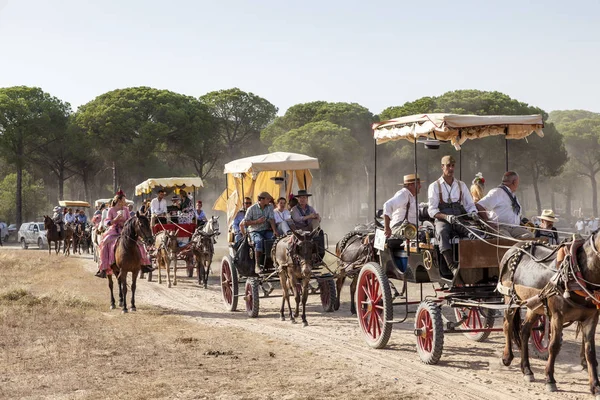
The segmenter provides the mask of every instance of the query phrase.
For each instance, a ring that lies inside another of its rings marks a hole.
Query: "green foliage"
[[[278,109],[267,100],[252,93],[246,92],[236,88],[214,91],[200,97],[200,101],[206,105],[215,119],[215,127],[214,131],[224,145],[229,159],[233,159],[243,153],[243,150],[253,145],[260,137],[260,133],[276,116]]]
[[[22,195],[23,193],[23,209],[22,214],[25,221],[36,220],[40,217],[40,211],[48,209],[49,205],[45,193],[44,185],[42,180],[37,180],[28,172],[24,170],[23,175]],[[6,176],[0,183],[0,221],[6,221],[14,224],[16,218],[16,174],[13,173]]]

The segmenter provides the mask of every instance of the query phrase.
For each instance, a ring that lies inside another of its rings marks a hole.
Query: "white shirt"
[[[443,177],[441,177],[429,185],[428,192],[428,197],[429,205],[428,210],[429,214],[433,219],[436,214],[440,212],[439,205],[439,189],[441,184],[443,202],[458,202],[460,198],[460,192],[462,187],[462,199],[461,203],[464,207],[467,213],[475,212],[477,211],[471,195],[465,183],[454,179],[451,186],[444,181]]]
[[[576,229],[579,231],[583,231],[584,229],[585,224],[582,220],[578,220],[580,221],[577,221],[576,225]]]
[[[402,222],[403,222],[406,215],[407,208],[407,204],[410,204],[408,215],[408,222],[416,225],[417,221],[417,214],[415,198],[406,187],[397,192],[392,198],[385,202],[383,206],[384,215],[390,217],[390,227],[393,227]]]
[[[598,220],[594,220],[592,221],[591,222],[591,230],[594,231],[598,229],[600,224]]]
[[[274,210],[275,223],[278,224],[284,221],[290,220],[291,218],[291,214],[289,210],[287,209],[282,210],[284,211],[279,211],[276,207]]]
[[[484,207],[489,212],[493,212],[490,215],[496,222],[516,225],[520,225],[521,217],[521,213],[517,214],[513,211],[512,202],[507,193],[502,188],[492,188],[490,192],[479,201],[478,204]],[[517,203],[520,204],[517,198]],[[517,197],[513,193],[513,196]]]
[[[166,214],[167,212],[167,203],[165,198],[164,198],[160,201],[157,196],[156,198],[152,199],[151,204],[150,202],[150,207],[152,215],[157,215]]]

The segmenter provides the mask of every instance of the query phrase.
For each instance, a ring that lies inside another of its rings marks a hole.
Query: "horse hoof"
[[[176,286],[177,284],[177,282],[173,282],[173,286]]]
[[[204,289],[207,289],[207,284],[204,284]]]
[[[123,309],[122,312],[123,314],[128,313],[128,309]]]
[[[308,326],[308,322],[307,321],[303,321],[303,327],[307,327]]]
[[[551,392],[556,392],[557,390],[557,388],[556,383],[547,383],[546,386],[546,391]]]
[[[501,361],[503,365],[508,367],[509,366],[511,365],[512,361],[512,359],[508,359],[502,358],[502,360]]]
[[[169,283],[168,286],[168,288],[171,288],[172,285]]]
[[[116,308],[114,304],[113,303],[110,307],[110,310],[114,310]]]
[[[281,316],[283,317],[280,317],[281,322],[282,321],[285,321],[285,317]]]
[[[136,307],[132,307],[129,309],[133,312],[136,312],[137,311]]]
[[[296,319],[299,315],[299,313],[295,312],[294,313],[294,317],[296,317]]]
[[[523,378],[524,381],[529,383],[534,382],[535,378],[534,380],[534,375],[524,375]]]
[[[296,324],[297,323],[295,319],[291,319],[291,323],[294,324]]]

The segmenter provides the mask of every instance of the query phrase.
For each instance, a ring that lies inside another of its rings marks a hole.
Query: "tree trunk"
[[[532,179],[533,177],[533,185],[536,201],[538,215],[541,215],[542,209],[540,195],[538,184],[538,180],[539,174],[536,166],[534,166],[533,170],[533,174]]]
[[[56,200],[64,200],[64,180],[65,182],[64,175],[64,169],[60,168],[58,176],[58,199]]]
[[[84,195],[85,199],[83,200],[90,202],[92,201],[89,194],[89,184],[88,182],[89,178],[87,172],[84,171],[82,175],[82,179],[84,187]]]
[[[598,218],[598,211],[597,190],[597,185],[596,176],[594,173],[590,178],[591,181],[592,199],[593,216]]]
[[[116,193],[118,190],[118,179],[116,162],[114,160],[112,164],[113,180],[113,193]]]
[[[555,211],[556,213],[556,204],[555,191],[553,187],[550,187],[550,191],[551,209]]]
[[[565,214],[566,214],[569,221],[570,222],[572,218],[572,185],[568,185],[567,187],[567,191],[565,195]]]
[[[16,168],[16,225],[18,231],[22,223],[22,178],[23,168],[20,162],[18,162]]]

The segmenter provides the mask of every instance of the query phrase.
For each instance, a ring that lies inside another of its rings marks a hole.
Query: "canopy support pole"
[[[242,202],[243,205],[244,203],[245,195],[244,182],[245,178],[245,174],[242,173],[241,176],[241,180],[242,194],[241,198]],[[239,202],[239,197],[238,200]]]
[[[462,180],[462,146],[461,149],[459,151],[459,180],[463,181]]]
[[[228,186],[228,174],[225,174],[226,182],[226,197],[227,201],[229,199]]]
[[[414,158],[415,180],[415,197],[416,219],[416,229],[417,233],[415,250],[418,254],[419,250],[419,240],[418,236],[419,222],[419,214],[418,191],[418,185],[420,182],[420,178],[417,182],[418,173],[417,150],[417,139],[415,136],[414,151]],[[410,255],[410,245],[407,245],[407,251]]]
[[[507,138],[505,135],[505,172],[509,170],[509,143]]]
[[[373,191],[374,195],[373,197],[374,205],[373,203],[374,211],[374,215],[375,221],[377,218],[377,143],[375,139],[374,142],[374,174]]]

